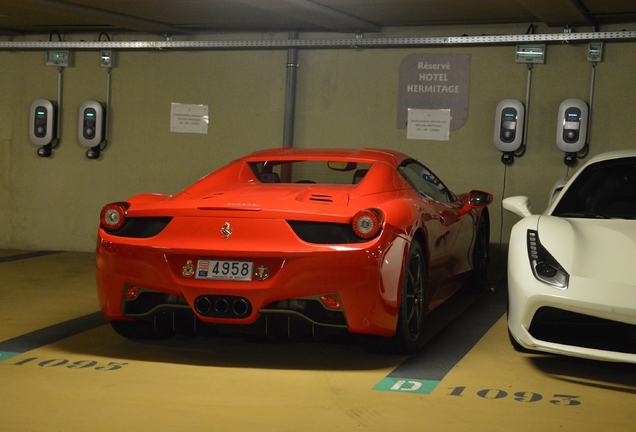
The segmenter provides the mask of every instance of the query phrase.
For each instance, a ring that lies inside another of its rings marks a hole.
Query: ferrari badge
[[[190,277],[194,275],[195,271],[193,263],[190,259],[185,263],[187,264],[182,267],[182,275],[185,277]]]

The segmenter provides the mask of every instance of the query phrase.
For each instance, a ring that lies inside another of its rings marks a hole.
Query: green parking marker
[[[373,387],[373,390],[388,391],[408,393],[429,394],[436,388],[440,381],[428,380],[422,380],[388,377],[383,379]]]
[[[22,354],[20,353],[14,352],[10,352],[0,351],[0,362],[16,356]]]

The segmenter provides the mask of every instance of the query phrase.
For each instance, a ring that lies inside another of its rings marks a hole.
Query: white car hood
[[[599,279],[633,285],[636,280],[636,220],[565,218],[544,215],[539,218],[538,229],[540,242],[571,276],[576,276],[592,279]]]

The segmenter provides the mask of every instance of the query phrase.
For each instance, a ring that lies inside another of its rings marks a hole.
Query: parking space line
[[[503,285],[493,292],[482,296],[435,337],[426,343],[424,347],[401,364],[375,386],[375,390],[422,393],[429,394],[434,390],[437,385],[478,342],[503,315],[507,309],[507,287]]]
[[[41,347],[104,325],[108,323],[99,311],[88,315],[73,319],[38,330],[4,341],[0,341],[0,361],[2,361],[15,356]]]
[[[36,251],[32,252],[22,253],[16,255],[12,255],[4,257],[0,257],[0,263],[4,263],[33,258],[50,255],[61,253],[61,251]]]

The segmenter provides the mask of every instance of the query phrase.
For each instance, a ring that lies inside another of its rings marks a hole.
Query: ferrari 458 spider
[[[561,181],[553,190],[551,203],[542,215],[531,215],[527,197],[510,197],[503,201],[503,207],[523,217],[512,229],[508,263],[508,282],[509,300],[508,327],[512,346],[521,351],[539,351],[600,360],[636,363],[636,151],[622,151],[603,154],[593,158],[564,185]]]
[[[260,331],[271,337],[305,331],[317,338],[334,330],[360,335],[365,348],[403,353],[413,352],[420,345],[424,315],[450,297],[472,275],[476,284],[484,283],[488,263],[489,225],[487,207],[493,196],[481,190],[455,196],[428,168],[403,153],[376,149],[320,150],[282,148],[257,152],[229,163],[176,195],[143,194],[102,208],[96,256],[98,293],[102,313],[118,334],[131,338],[167,338],[185,324],[207,325],[226,331]]]

